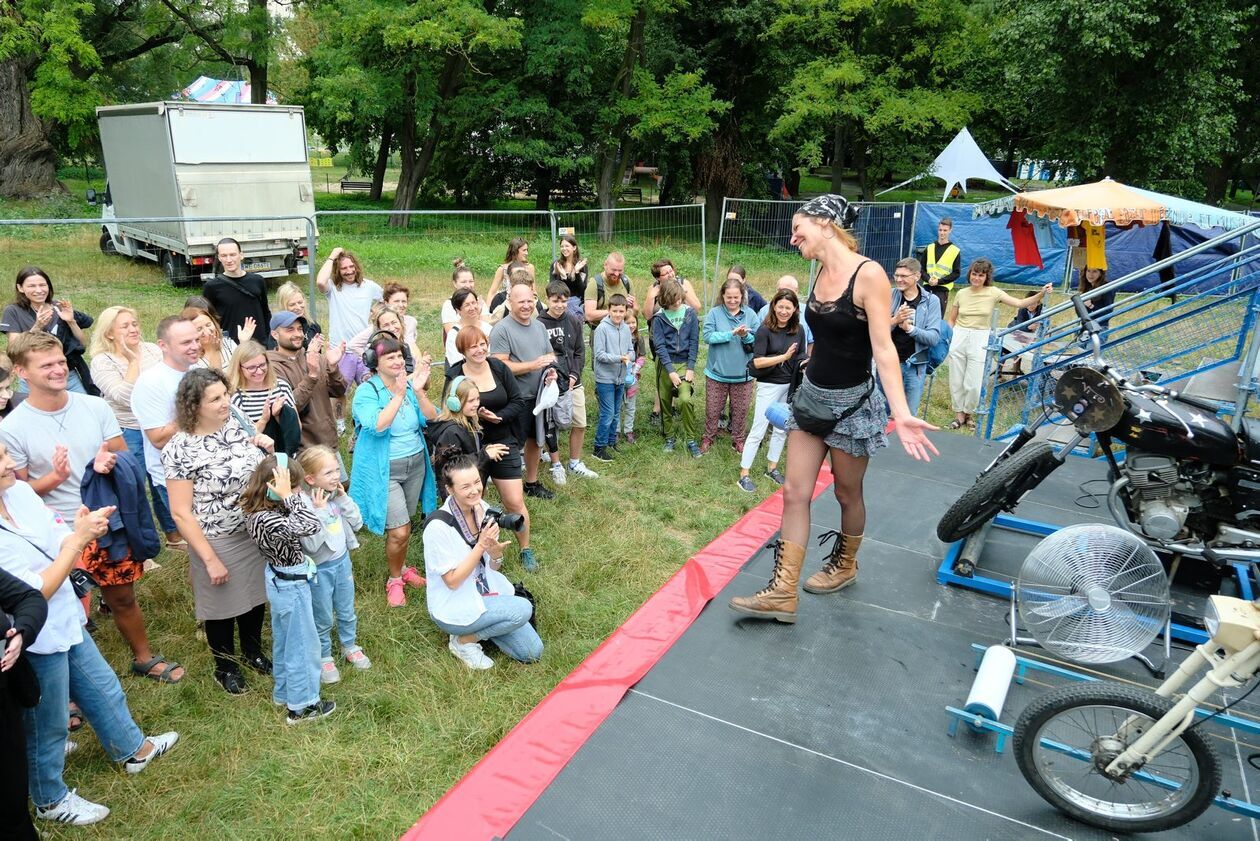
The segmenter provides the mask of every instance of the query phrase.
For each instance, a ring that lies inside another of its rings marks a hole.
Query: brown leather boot
[[[821,537],[820,542],[830,537],[835,538],[830,556],[821,569],[809,577],[803,586],[806,591],[817,594],[826,594],[839,591],[855,582],[858,568],[856,555],[864,535],[853,536],[830,530]]]
[[[730,609],[748,616],[776,620],[783,623],[795,623],[797,616],[799,578],[806,551],[803,545],[781,540],[775,543],[775,564],[769,584],[763,589],[752,596],[732,598],[729,603]]]

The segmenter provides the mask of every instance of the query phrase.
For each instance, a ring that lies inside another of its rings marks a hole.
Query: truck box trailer
[[[305,272],[314,244],[314,204],[303,108],[283,105],[234,105],[188,102],[155,102],[96,108],[108,184],[102,210],[101,250],[156,262],[174,285],[186,285],[214,277],[215,243],[227,236],[241,244],[245,269],[269,277]],[[204,217],[233,217],[244,221],[192,221]],[[155,217],[174,218],[166,222],[128,221]],[[247,217],[273,217],[257,222]]]

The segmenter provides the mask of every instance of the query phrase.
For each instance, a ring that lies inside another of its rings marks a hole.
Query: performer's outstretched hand
[[[931,461],[928,453],[939,455],[937,448],[931,443],[926,434],[927,431],[937,431],[939,428],[930,424],[923,420],[913,416],[895,419],[896,432],[906,452],[917,460]]]

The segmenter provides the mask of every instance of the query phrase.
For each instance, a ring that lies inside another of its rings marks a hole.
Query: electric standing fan
[[[1141,653],[1163,630],[1167,658],[1171,617],[1170,585],[1166,573],[1153,551],[1138,537],[1114,525],[1082,524],[1064,528],[1043,539],[1026,558],[1012,590],[1011,637],[1013,643],[1033,643],[1072,661],[1094,664],[1112,663],[1134,656],[1155,673],[1160,671]],[[1016,611],[1032,638],[1019,638],[1016,634]]]

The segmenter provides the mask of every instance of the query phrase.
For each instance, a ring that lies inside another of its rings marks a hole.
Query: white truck
[[[215,243],[228,236],[239,241],[244,257],[243,268],[268,278],[306,272],[308,257],[315,246],[314,205],[303,108],[283,105],[232,105],[174,101],[98,107],[97,114],[107,178],[102,210],[101,251],[156,262],[173,285],[184,286],[215,276]],[[156,217],[179,218],[172,222],[140,222],[127,220]],[[232,217],[241,221],[183,221],[204,217]],[[274,217],[270,220],[248,221],[246,217]],[[88,201],[96,201],[94,191],[88,190]]]

